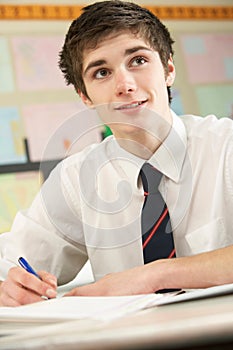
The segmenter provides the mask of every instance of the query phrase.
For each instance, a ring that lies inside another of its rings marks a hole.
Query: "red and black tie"
[[[145,195],[145,199],[142,211],[141,223],[142,227],[142,238],[144,261],[145,264],[158,259],[175,257],[175,253],[172,229],[168,209],[158,189],[162,177],[162,173],[148,163],[144,163],[141,170],[141,176]]]

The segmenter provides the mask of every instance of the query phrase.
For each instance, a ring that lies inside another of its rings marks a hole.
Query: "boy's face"
[[[96,108],[102,120],[105,124],[109,125],[114,135],[118,138],[135,138],[138,140],[143,131],[153,129],[153,125],[163,123],[171,125],[171,118],[168,100],[167,86],[172,86],[175,76],[175,69],[172,61],[170,58],[167,66],[168,72],[166,76],[158,52],[154,51],[143,39],[128,32],[123,32],[120,34],[106,38],[94,49],[84,51],[83,70],[83,78],[89,99],[81,93],[82,100],[90,107]],[[160,133],[162,128],[161,125],[157,125],[155,133]],[[151,115],[161,116],[155,120]]]

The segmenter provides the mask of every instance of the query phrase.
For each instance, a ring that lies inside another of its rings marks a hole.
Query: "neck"
[[[116,137],[117,141],[121,147],[127,151],[128,152],[140,158],[145,159],[145,160],[150,158],[157,149],[159,148],[160,144],[157,139],[157,142],[153,142],[153,147],[152,144],[148,139],[144,140],[136,140],[128,138],[128,139]]]
[[[119,135],[113,135],[116,137],[117,141],[122,148],[138,157],[146,160],[150,158],[154,154],[164,141],[167,137],[171,129],[171,125],[170,124],[168,128],[168,123],[166,129],[160,130],[160,134],[159,132],[160,137],[159,138],[150,132],[141,132],[136,138],[135,135],[127,135],[127,137],[123,137]]]

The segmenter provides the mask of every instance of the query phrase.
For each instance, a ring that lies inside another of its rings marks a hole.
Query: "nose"
[[[115,79],[115,92],[117,96],[127,95],[136,91],[136,83],[134,78],[131,72],[130,72],[125,69],[123,70],[118,70],[120,71],[116,72]]]

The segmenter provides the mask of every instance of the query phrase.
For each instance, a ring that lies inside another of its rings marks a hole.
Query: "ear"
[[[94,104],[93,103],[86,95],[79,91],[78,90],[79,95],[82,100],[83,103],[89,108],[94,108]]]
[[[168,61],[168,71],[166,79],[166,85],[168,86],[172,86],[174,82],[176,74],[175,69],[175,68],[171,54],[170,57]]]

